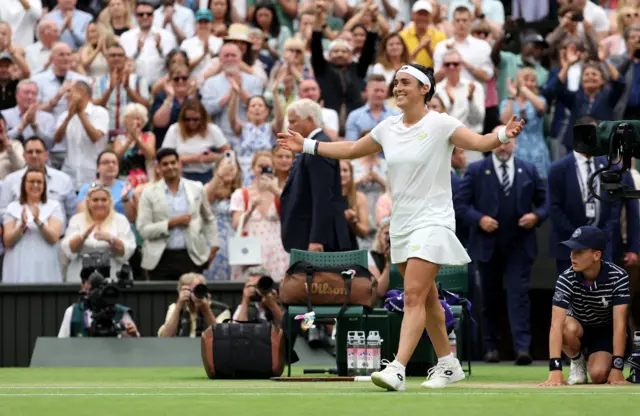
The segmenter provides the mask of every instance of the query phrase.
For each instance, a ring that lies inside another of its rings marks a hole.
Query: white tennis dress
[[[455,214],[452,201],[451,180],[451,155],[454,147],[449,139],[455,130],[463,125],[460,121],[446,114],[430,111],[420,121],[410,127],[406,127],[403,122],[403,115],[389,117],[376,126],[370,134],[371,138],[382,146],[388,168],[388,176],[392,199],[392,211],[390,228],[391,248],[391,259],[394,264],[406,262],[408,258],[420,258],[436,264],[445,265],[463,265],[471,261],[465,249],[455,235]]]

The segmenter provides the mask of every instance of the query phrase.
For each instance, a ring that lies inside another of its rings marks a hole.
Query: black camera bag
[[[201,340],[201,354],[206,373],[210,379],[267,379],[280,376],[284,370],[285,358],[285,341],[282,329],[268,323],[228,323],[214,324],[202,333]]]

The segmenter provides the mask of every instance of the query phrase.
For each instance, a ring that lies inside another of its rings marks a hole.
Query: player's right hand
[[[298,133],[292,130],[288,129],[286,133],[278,133],[278,138],[277,142],[282,148],[296,152],[302,152],[303,148],[304,138]]]
[[[544,382],[538,385],[538,387],[543,387],[560,386],[568,384],[565,382],[562,371],[551,371],[549,374],[549,378]]]

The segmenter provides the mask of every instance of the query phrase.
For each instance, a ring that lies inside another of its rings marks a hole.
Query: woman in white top
[[[105,253],[109,256],[110,277],[115,279],[116,273],[120,271],[123,265],[127,264],[136,247],[136,241],[129,222],[125,216],[116,212],[113,206],[113,200],[109,188],[99,184],[93,184],[89,189],[84,200],[84,208],[83,212],[76,214],[71,218],[63,240],[61,244],[62,251],[70,261],[67,273],[67,282],[80,282],[84,255],[92,253]]]
[[[188,99],[183,105],[178,118],[178,122],[172,125],[167,132],[163,142],[163,147],[177,149],[183,168],[183,176],[188,179],[198,181],[205,184],[211,180],[213,173],[213,163],[219,160],[222,156],[223,152],[231,148],[220,128],[209,122],[207,112],[198,99]]]
[[[383,151],[387,160],[389,181],[393,203],[390,231],[391,245],[391,261],[397,265],[404,278],[405,306],[398,352],[395,360],[382,371],[373,373],[372,380],[377,386],[396,391],[405,389],[405,366],[411,357],[425,327],[433,344],[439,362],[430,372],[422,387],[437,388],[465,379],[459,362],[450,351],[443,310],[438,299],[435,279],[441,265],[463,265],[471,261],[455,234],[455,214],[453,208],[450,176],[451,166],[450,160],[454,145],[465,149],[488,152],[521,133],[524,122],[516,122],[514,116],[499,133],[479,135],[463,127],[461,122],[448,115],[427,110],[426,104],[435,93],[434,70],[414,63],[402,67],[394,78],[394,93],[398,106],[405,113],[387,118],[375,127],[370,134],[355,142],[320,142],[304,138],[294,131],[297,126],[291,125],[289,132],[279,134],[281,146],[296,151],[339,159],[354,159]],[[298,104],[301,123],[321,110],[310,101]]]
[[[46,178],[43,171],[34,169],[28,169],[22,179],[19,200],[9,204],[4,215],[4,235],[5,255],[2,273],[3,283],[62,283],[62,277],[57,246],[61,234],[65,216],[57,201],[47,199]]]

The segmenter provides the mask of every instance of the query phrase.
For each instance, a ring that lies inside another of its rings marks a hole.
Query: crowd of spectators
[[[83,255],[97,252],[109,254],[112,275],[129,263],[136,279],[176,281],[187,272],[201,273],[208,280],[251,280],[247,266],[229,266],[228,240],[237,233],[260,238],[263,268],[277,283],[290,263],[280,237],[279,197],[296,156],[276,145],[275,137],[289,125],[289,104],[306,97],[322,105],[323,130],[333,141],[360,139],[386,117],[399,114],[391,88],[395,71],[410,61],[434,68],[437,86],[428,108],[454,116],[475,132],[491,132],[514,114],[527,122],[512,152],[515,158],[533,164],[545,190],[550,220],[559,240],[579,225],[564,200],[580,182],[566,182],[559,165],[571,155],[579,172],[591,157],[573,153],[572,125],[608,120],[637,119],[640,114],[640,1],[634,0],[364,0],[3,0],[0,9],[0,207],[4,225],[2,283],[80,282]],[[392,207],[383,154],[339,164],[350,234],[362,249],[371,250],[370,265],[378,277],[388,272],[388,222]],[[609,257],[631,268],[640,250],[637,207],[603,209],[597,202],[597,224],[608,231],[615,246]],[[468,164],[496,156],[455,150],[453,157],[456,176],[464,176]],[[468,218],[458,209],[460,228],[490,233],[499,227],[481,216]],[[551,253],[565,266],[569,254],[556,250],[552,240]],[[545,219],[528,217],[524,224],[533,228]],[[175,319],[159,332],[176,332]],[[509,186],[526,188],[528,184],[512,180]],[[640,174],[633,169],[633,180],[640,184]]]

